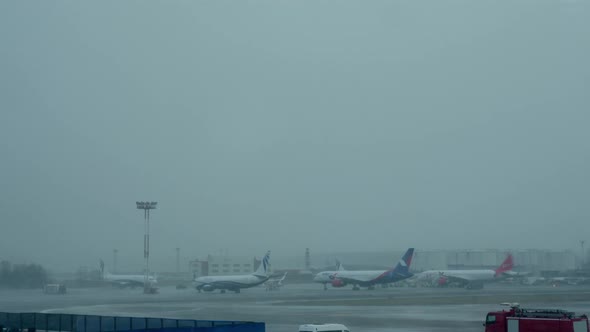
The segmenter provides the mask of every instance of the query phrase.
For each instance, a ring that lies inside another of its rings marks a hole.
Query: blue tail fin
[[[269,250],[264,257],[261,262],[258,268],[254,273],[255,276],[266,277],[268,277],[270,266],[270,250]]]
[[[410,274],[409,269],[412,261],[414,250],[414,248],[409,248],[401,259],[397,264],[392,271],[393,272],[399,274]]]
[[[412,273],[409,272],[409,268],[413,257],[414,248],[409,248],[399,261],[396,266],[391,269],[386,271],[373,280],[376,282],[383,283],[388,283],[397,281],[405,279],[411,277]]]

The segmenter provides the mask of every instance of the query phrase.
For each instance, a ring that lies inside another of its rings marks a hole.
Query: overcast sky
[[[142,261],[143,213],[135,209],[136,200],[158,200],[158,209],[152,213],[152,258],[161,266],[174,259],[174,248],[180,247],[186,259],[224,250],[234,255],[260,256],[269,248],[277,255],[303,255],[306,246],[315,252],[423,249],[478,248],[522,248],[577,249],[590,230],[590,1],[343,1],[268,1],[1,1],[0,10],[0,259],[40,263],[65,270],[111,258],[113,248],[118,248],[127,265]]]

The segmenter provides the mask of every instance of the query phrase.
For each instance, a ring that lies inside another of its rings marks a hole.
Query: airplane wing
[[[143,283],[137,282],[138,281],[126,280],[111,280],[110,283],[118,286],[123,288],[124,287],[130,287],[143,286]]]
[[[265,285],[273,287],[278,287],[282,286],[282,281],[286,278],[287,272],[285,272],[281,278],[274,278],[268,279],[265,283]]]
[[[468,276],[455,276],[449,275],[451,276],[443,276],[445,277],[450,281],[466,283],[476,281],[476,279],[475,278],[471,278]]]
[[[272,277],[267,279],[266,283],[270,283],[282,281],[284,278],[283,276],[282,278],[276,277]]]
[[[510,271],[506,271],[501,274],[511,277],[525,277],[531,275],[531,272],[518,272]]]
[[[368,283],[376,279],[372,276],[353,276],[355,277],[349,276],[343,276],[336,274],[333,277],[333,279],[338,279],[347,284],[359,284]]]
[[[465,283],[469,283],[477,280],[476,278],[470,275],[466,274],[465,275],[461,274],[461,275],[446,272],[440,274],[440,278],[445,278],[449,281],[454,282]]]

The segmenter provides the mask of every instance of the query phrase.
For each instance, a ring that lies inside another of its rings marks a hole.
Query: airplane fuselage
[[[145,275],[119,275],[107,274],[103,277],[105,281],[118,285],[122,287],[132,286],[143,286],[145,282]],[[156,277],[150,276],[148,278],[148,283],[153,285],[157,283]]]
[[[369,287],[374,285],[383,284],[387,284],[406,279],[411,276],[411,274],[403,275],[387,274],[388,271],[382,270],[367,270],[365,271],[341,271],[335,274],[333,278],[344,280],[348,284],[356,285],[364,287]]]
[[[337,273],[343,271],[325,271],[317,273],[313,280],[314,282],[326,284],[326,283],[330,283],[332,280],[331,276],[332,276]]]
[[[232,276],[207,276],[196,278],[194,282],[196,290],[212,291],[217,289],[222,290],[229,290],[236,291],[240,289],[254,287],[266,282],[269,278],[267,277],[252,275],[236,275]]]
[[[408,270],[413,256],[414,248],[409,248],[406,252],[393,268],[386,270],[376,270],[354,271],[343,270],[343,269],[336,271],[326,271],[318,273],[314,278],[314,282],[323,283],[324,285],[324,290],[326,290],[327,283],[331,283],[333,287],[343,287],[347,285],[353,285],[353,290],[358,290],[358,286],[372,288],[378,284],[387,284],[399,281],[412,277],[414,275]]]
[[[471,281],[483,281],[494,280],[496,274],[494,270],[430,270],[419,273],[419,278],[436,279],[442,277],[449,277],[468,280]]]

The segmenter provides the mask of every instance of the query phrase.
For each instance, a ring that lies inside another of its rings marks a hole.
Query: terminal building
[[[503,249],[466,249],[444,250],[420,250],[416,249],[411,266],[411,271],[416,273],[428,270],[457,269],[495,269],[503,262],[508,253],[512,253],[514,260],[514,271],[525,271],[541,275],[547,272],[559,273],[574,270],[580,265],[574,252],[570,250],[558,251],[535,249],[521,249],[517,250]],[[272,271],[296,271],[313,273],[324,269],[335,268],[336,260],[340,261],[346,269],[354,270],[371,269],[387,269],[393,267],[406,250],[387,252],[349,252],[325,254],[320,253],[307,256],[302,255],[285,257],[274,256],[271,267]],[[207,255],[205,259],[191,261],[190,267],[194,277],[205,276],[252,274],[261,262],[253,257],[222,255]],[[291,278],[296,274],[290,273]]]
[[[206,259],[202,260],[193,260],[190,264],[194,277],[206,276],[229,275],[240,275],[253,273],[261,262],[255,258],[223,255],[208,255]]]
[[[495,269],[503,262],[508,253],[512,253],[514,260],[514,271],[540,272],[547,271],[557,271],[561,272],[576,269],[576,255],[571,251],[554,251],[534,249],[522,250],[505,250],[489,249],[487,250],[462,250],[440,251],[417,251],[412,264],[412,270],[416,271],[420,271],[436,269]]]

